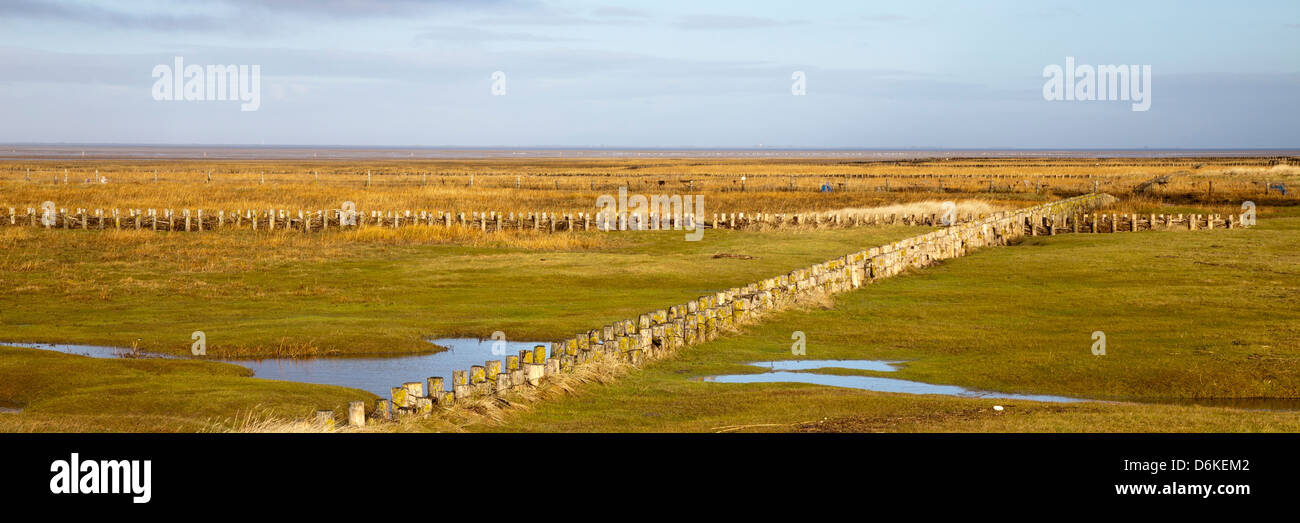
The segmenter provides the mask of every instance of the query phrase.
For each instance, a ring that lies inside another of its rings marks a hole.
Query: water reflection
[[[252,369],[255,377],[318,384],[337,385],[369,391],[386,398],[392,387],[408,381],[422,382],[428,377],[442,376],[450,388],[452,370],[468,370],[471,365],[483,365],[488,360],[504,360],[506,356],[516,355],[522,350],[531,350],[537,345],[545,345],[549,356],[549,343],[527,342],[504,342],[499,354],[493,354],[493,340],[481,340],[472,338],[431,339],[430,341],[449,350],[432,354],[375,358],[277,358],[258,360],[229,360],[202,358],[208,361],[218,361],[240,365]],[[0,342],[0,345],[41,349],[99,358],[116,358],[130,353],[130,349],[98,346]],[[184,357],[148,353],[148,357],[180,358]]]
[[[749,365],[772,370],[756,374],[727,375],[706,377],[705,381],[721,383],[801,383],[886,392],[912,394],[936,394],[972,398],[989,398],[1054,402],[1077,402],[1090,400],[1046,395],[1027,395],[980,391],[952,385],[939,385],[900,379],[866,376],[836,375],[807,372],[789,372],[795,370],[809,370],[834,368],[890,372],[895,371],[894,362],[879,360],[784,360],[778,361],[749,363]]]

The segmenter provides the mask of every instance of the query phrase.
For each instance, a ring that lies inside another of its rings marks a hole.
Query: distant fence
[[[1242,224],[1240,216],[1101,214],[1089,212],[1115,201],[1110,195],[1095,193],[1002,213],[858,252],[739,287],[726,290],[593,329],[550,344],[549,357],[546,345],[451,373],[451,390],[446,390],[444,377],[429,377],[423,382],[407,382],[391,389],[391,399],[377,399],[368,416],[364,402],[349,403],[349,424],[363,425],[370,420],[390,420],[402,416],[431,416],[436,408],[446,408],[525,387],[544,387],[548,380],[593,361],[608,360],[634,366],[713,339],[739,323],[754,321],[807,297],[851,291],[874,280],[891,277],[909,268],[921,268],[940,260],[957,257],[986,245],[1003,245],[1024,236],[1077,232],[1108,233],[1177,227],[1192,229],[1232,228]],[[319,411],[318,415],[332,419],[330,411]]]
[[[7,217],[0,219],[2,225],[60,229],[103,230],[143,230],[196,232],[241,229],[272,231],[314,232],[368,228],[433,227],[473,227],[484,231],[531,230],[554,232],[604,230],[599,213],[510,212],[388,211],[350,212],[336,209],[311,211],[263,210],[221,211],[154,209],[104,209],[26,209],[25,214],[10,206]],[[647,230],[690,229],[697,225],[710,229],[734,229],[773,228],[785,226],[842,227],[894,224],[928,226],[946,225],[943,217],[936,213],[873,213],[814,212],[810,213],[724,213],[698,218],[692,215],[668,216],[628,214],[611,218],[607,226],[612,230]],[[1035,224],[1028,234],[1054,234],[1058,232],[1110,232],[1151,230],[1236,228],[1241,223],[1237,215],[1205,214],[1043,214],[1032,207],[1018,212],[1036,213]],[[954,225],[988,219],[985,214],[962,213],[953,220]]]
[[[391,228],[424,226],[431,227],[472,227],[485,231],[524,230],[528,229],[551,232],[604,230],[599,213],[507,212],[465,212],[417,210],[394,211],[300,210],[294,211],[282,209],[253,210],[151,209],[76,209],[26,208],[24,213],[10,206],[7,216],[0,219],[2,225],[65,229],[98,230],[144,230],[198,232],[237,229],[310,232],[376,227]],[[709,216],[640,214],[626,213],[609,218],[608,226],[611,230],[644,230],[691,229],[698,224],[707,229],[744,229],[795,226],[836,227],[895,224],[937,226],[945,223],[941,214],[899,213],[875,214],[829,212],[805,213],[716,213]],[[976,220],[977,216],[971,213],[963,213],[950,220],[958,223]]]

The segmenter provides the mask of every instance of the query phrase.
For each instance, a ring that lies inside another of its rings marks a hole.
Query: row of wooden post
[[[1074,233],[1099,233],[1132,232],[1144,230],[1166,230],[1233,229],[1244,226],[1242,215],[1230,214],[1152,214],[1118,213],[1104,214],[1093,214],[1053,215],[1035,215],[1026,217],[1026,230],[1031,235],[1050,235],[1067,232]]]
[[[309,211],[265,210],[211,211],[183,209],[179,212],[169,209],[90,210],[83,208],[48,211],[29,207],[24,212],[9,206],[7,217],[0,222],[6,225],[68,229],[103,230],[140,229],[194,232],[241,228],[306,232],[365,227],[452,226],[472,227],[487,231],[514,229],[530,229],[550,232],[583,230],[645,230],[692,229],[698,224],[707,229],[741,229],[792,226],[834,227],[896,224],[936,226],[942,224],[942,218],[935,213],[928,214],[786,213],[715,213],[708,217],[696,217],[688,214],[660,217],[656,214],[622,214],[533,212],[529,213],[424,211],[386,212],[375,211],[351,213],[340,209]],[[958,217],[958,222],[974,220],[976,215],[968,213]]]

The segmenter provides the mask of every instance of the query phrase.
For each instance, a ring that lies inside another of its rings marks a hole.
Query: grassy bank
[[[99,359],[40,350],[0,346],[0,407],[22,410],[17,413],[0,413],[0,432],[130,432],[217,431],[244,428],[247,420],[261,418],[309,419],[315,409],[337,409],[341,420],[346,402],[373,399],[373,394],[341,387],[303,384],[250,378],[251,370],[235,365],[210,362],[154,359]]]

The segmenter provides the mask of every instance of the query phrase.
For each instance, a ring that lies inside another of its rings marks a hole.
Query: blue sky
[[[10,0],[0,5],[0,142],[114,142],[119,143],[476,146],[999,148],[1300,148],[1300,2],[963,2],[955,1],[857,2],[669,1],[646,2],[387,0],[46,1]],[[1150,111],[1136,112],[1121,101],[1047,101],[1042,97],[1043,67],[1063,63],[1068,55],[1080,64],[1150,65],[1153,73]],[[243,113],[236,101],[171,102],[152,99],[153,66],[184,56],[186,64],[261,66],[261,106]],[[791,95],[792,72],[806,73],[806,96]],[[492,96],[492,72],[506,73],[506,96]]]

